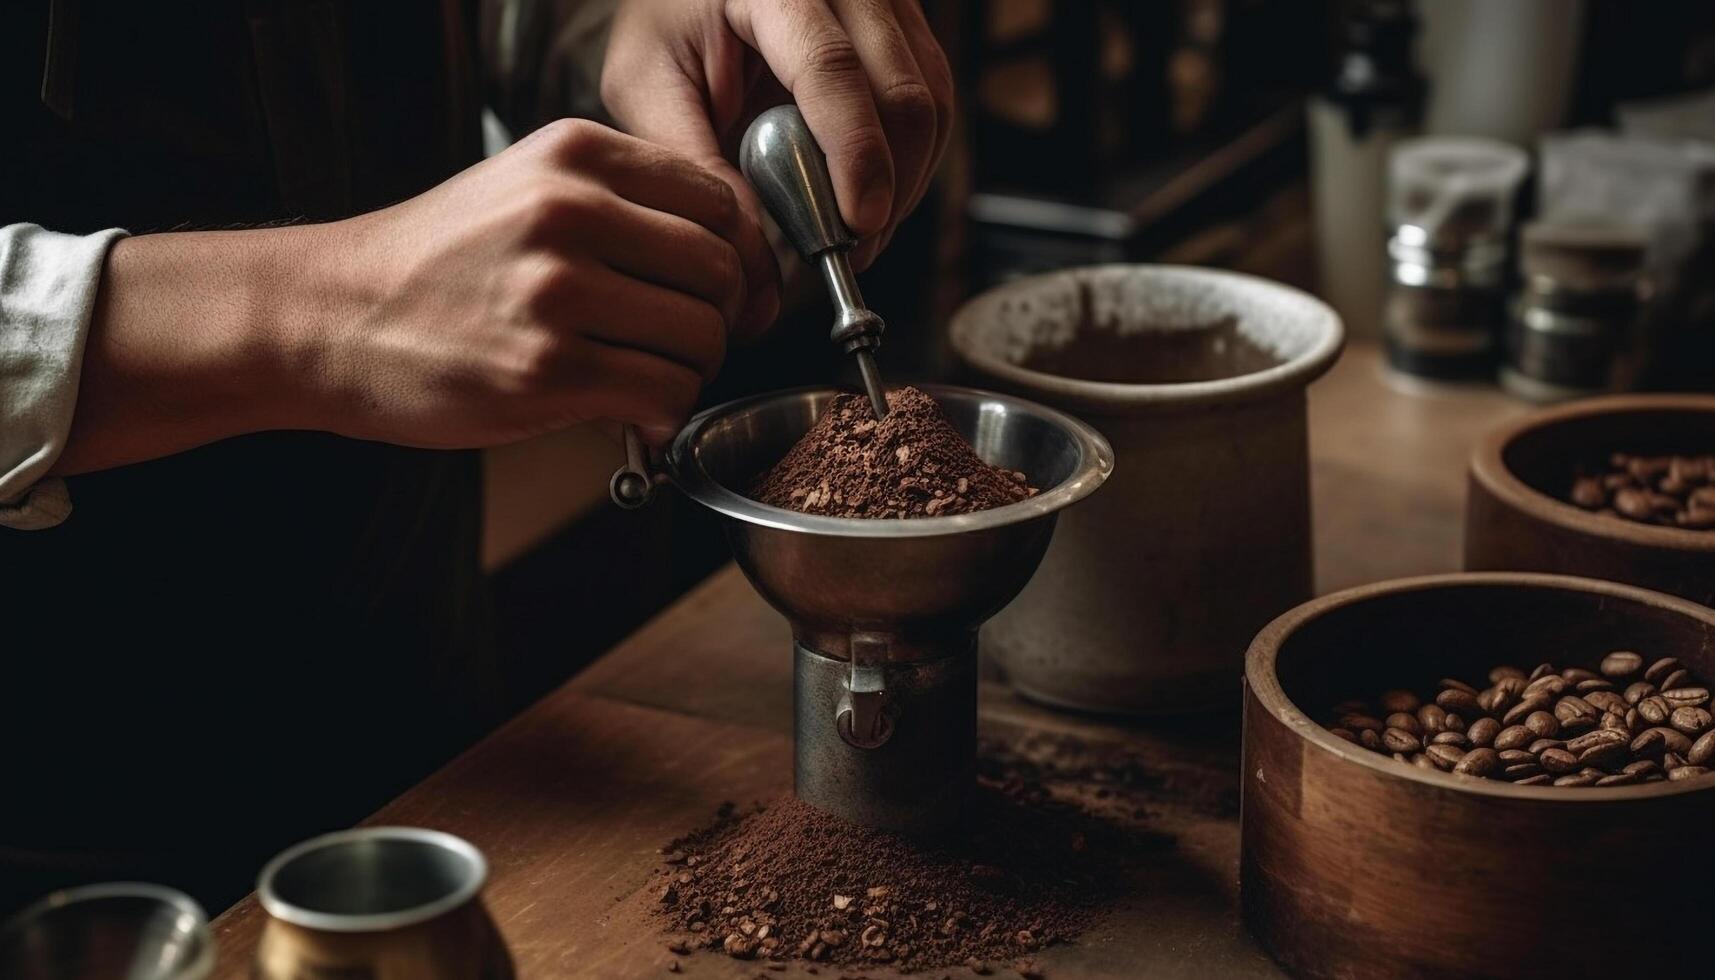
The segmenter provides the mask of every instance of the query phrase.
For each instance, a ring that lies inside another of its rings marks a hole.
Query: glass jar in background
[[[1517,191],[1529,167],[1525,152],[1502,142],[1475,138],[1427,137],[1400,142],[1389,160],[1388,215],[1389,292],[1384,317],[1384,336],[1389,365],[1398,372],[1422,378],[1454,381],[1492,378],[1499,362],[1506,305],[1508,246]]]
[[[1520,237],[1520,288],[1513,304],[1507,332],[1506,361],[1501,373],[1502,385],[1514,395],[1536,402],[1556,401],[1625,388],[1639,312],[1650,291],[1644,265],[1650,238],[1645,229],[1617,224],[1535,222],[1525,226]]]

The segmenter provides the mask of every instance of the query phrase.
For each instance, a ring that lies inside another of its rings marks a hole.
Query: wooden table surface
[[[721,803],[766,799],[791,788],[791,675],[788,628],[729,565],[569,682],[368,820],[440,828],[474,841],[492,862],[486,899],[523,978],[662,976],[670,959],[655,929],[640,920],[645,886],[662,843],[706,823]],[[1478,436],[1526,408],[1489,388],[1405,393],[1385,383],[1376,349],[1357,345],[1310,392],[1317,583],[1322,592],[1384,578],[1450,570],[1459,567],[1465,459]],[[1147,827],[1174,840],[1141,874],[1136,896],[1078,942],[1039,954],[1039,966],[1051,977],[1274,977],[1280,972],[1236,924],[1238,825],[1233,815],[1168,793],[1148,808]],[[1069,736],[1120,747],[1159,775],[1161,786],[1224,784],[1236,792],[1237,717],[1144,726],[1056,713],[1022,702],[1000,685],[984,682],[981,705],[984,737]],[[244,978],[263,917],[252,896],[217,918],[218,978]],[[685,975],[754,978],[759,966],[703,952],[682,960]],[[770,976],[803,976],[798,965]]]

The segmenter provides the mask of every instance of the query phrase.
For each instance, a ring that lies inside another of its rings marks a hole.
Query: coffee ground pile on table
[[[807,513],[850,518],[902,518],[944,516],[985,510],[1026,499],[1036,493],[1023,473],[996,468],[983,461],[946,419],[932,397],[917,388],[904,387],[888,393],[889,413],[878,422],[866,396],[841,394],[784,458],[756,482],[750,496],[763,503]]]
[[[1025,801],[1006,791],[984,788],[976,792],[967,825],[933,844],[856,826],[787,795],[742,815],[727,805],[713,826],[668,844],[652,890],[654,911],[677,935],[666,944],[676,954],[704,947],[736,958],[769,961],[802,960],[856,968],[884,966],[909,971],[965,966],[982,974],[997,966],[1040,977],[1029,953],[1075,936],[1124,891],[1124,878],[1134,846],[1123,831],[1072,806],[1036,798]]]

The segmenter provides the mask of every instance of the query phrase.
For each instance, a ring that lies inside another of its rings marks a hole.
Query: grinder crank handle
[[[629,510],[640,508],[649,502],[654,492],[654,479],[650,471],[647,453],[640,436],[634,425],[624,424],[622,428],[625,449],[626,461],[614,474],[609,485],[610,497],[619,507]]]
[[[739,153],[740,169],[778,225],[801,255],[819,266],[838,315],[829,338],[857,359],[864,386],[878,419],[887,412],[884,390],[873,355],[885,326],[881,318],[866,307],[846,255],[856,240],[840,217],[825,157],[797,107],[788,103],[765,111],[754,120],[742,138]]]

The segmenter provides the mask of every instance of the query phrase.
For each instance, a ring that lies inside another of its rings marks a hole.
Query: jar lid
[[[1388,217],[1400,244],[1437,251],[1457,252],[1483,242],[1504,240],[1512,223],[1515,194],[1528,169],[1528,157],[1520,148],[1494,140],[1465,137],[1426,137],[1398,142],[1391,152],[1389,162]]]

